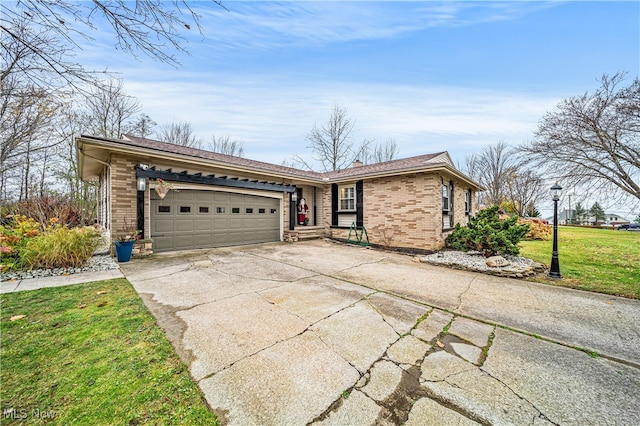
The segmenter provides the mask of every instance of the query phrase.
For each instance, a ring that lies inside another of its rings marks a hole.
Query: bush
[[[48,226],[43,228],[36,220],[22,215],[18,215],[11,218],[7,225],[0,225],[0,250],[2,254],[1,271],[26,268],[54,268],[77,267],[81,266],[92,256],[100,241],[100,234],[94,229],[90,227],[72,229],[59,225],[57,219],[51,219]]]
[[[59,223],[67,226],[71,228],[85,224],[82,219],[83,217],[83,210],[80,202],[72,200],[68,196],[52,194],[54,195],[36,196],[23,200],[17,202],[7,207],[7,213],[27,216],[33,218],[44,227],[48,225],[52,219],[56,219]]]
[[[462,227],[459,223],[455,226],[454,230],[447,236],[446,241],[447,246],[457,250],[466,251],[473,250],[482,252],[486,257],[500,254],[505,255],[516,255],[520,252],[517,245],[529,230],[529,224],[518,224],[518,218],[516,216],[504,219],[500,219],[498,215],[498,207],[495,206],[487,209],[482,210],[469,220],[467,226]]]
[[[541,219],[532,218],[528,219],[520,218],[518,221],[519,224],[528,224],[530,228],[528,232],[525,237],[526,240],[548,240],[552,233],[552,226],[543,223]]]
[[[0,271],[22,268],[22,260],[21,253],[28,240],[37,236],[43,231],[42,227],[35,219],[20,215],[6,217],[3,221],[4,225],[0,225],[0,252],[1,254]]]

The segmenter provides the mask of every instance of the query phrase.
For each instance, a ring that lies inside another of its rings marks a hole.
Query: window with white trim
[[[473,190],[469,189],[465,192],[465,215],[469,216],[471,215],[472,203],[472,191]]]
[[[355,185],[350,185],[348,186],[340,186],[339,191],[339,211],[352,211],[356,210],[356,196]]]
[[[453,198],[454,191],[453,182],[451,181],[447,183],[443,179],[442,186],[442,229],[448,229],[453,228],[454,223]]]

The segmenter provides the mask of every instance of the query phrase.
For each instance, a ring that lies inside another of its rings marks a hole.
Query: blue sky
[[[176,68],[143,58],[137,61],[113,51],[113,41],[100,38],[80,54],[89,66],[105,67],[122,74],[127,92],[138,98],[145,112],[161,125],[176,121],[190,121],[197,135],[206,140],[213,134],[243,141],[246,157],[277,163],[295,154],[311,158],[305,137],[314,124],[326,122],[334,103],[344,107],[356,122],[353,138],[358,141],[369,137],[381,142],[393,137],[402,157],[448,150],[455,162],[463,163],[465,156],[499,140],[515,145],[531,138],[540,118],[562,99],[596,89],[601,74],[628,71],[630,80],[640,74],[640,1],[615,2],[575,1],[557,2],[527,1],[418,2],[317,2],[223,1],[227,11],[206,0],[191,3],[202,18],[203,35],[192,29],[183,31],[191,56],[177,56],[183,66]]]

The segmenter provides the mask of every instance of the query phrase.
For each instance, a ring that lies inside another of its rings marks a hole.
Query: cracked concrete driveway
[[[640,424],[640,301],[631,300],[440,268],[420,263],[407,256],[317,240],[293,244],[274,244],[163,254],[122,264],[121,268],[163,328],[224,425],[313,425],[550,424]]]

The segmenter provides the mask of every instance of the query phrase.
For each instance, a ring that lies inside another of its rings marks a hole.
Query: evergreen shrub
[[[480,251],[487,257],[495,255],[519,255],[519,248],[517,244],[529,233],[529,224],[518,224],[518,216],[500,219],[498,213],[498,205],[481,211],[471,218],[466,226],[462,226],[458,223],[446,239],[447,246],[456,250],[467,251]]]

